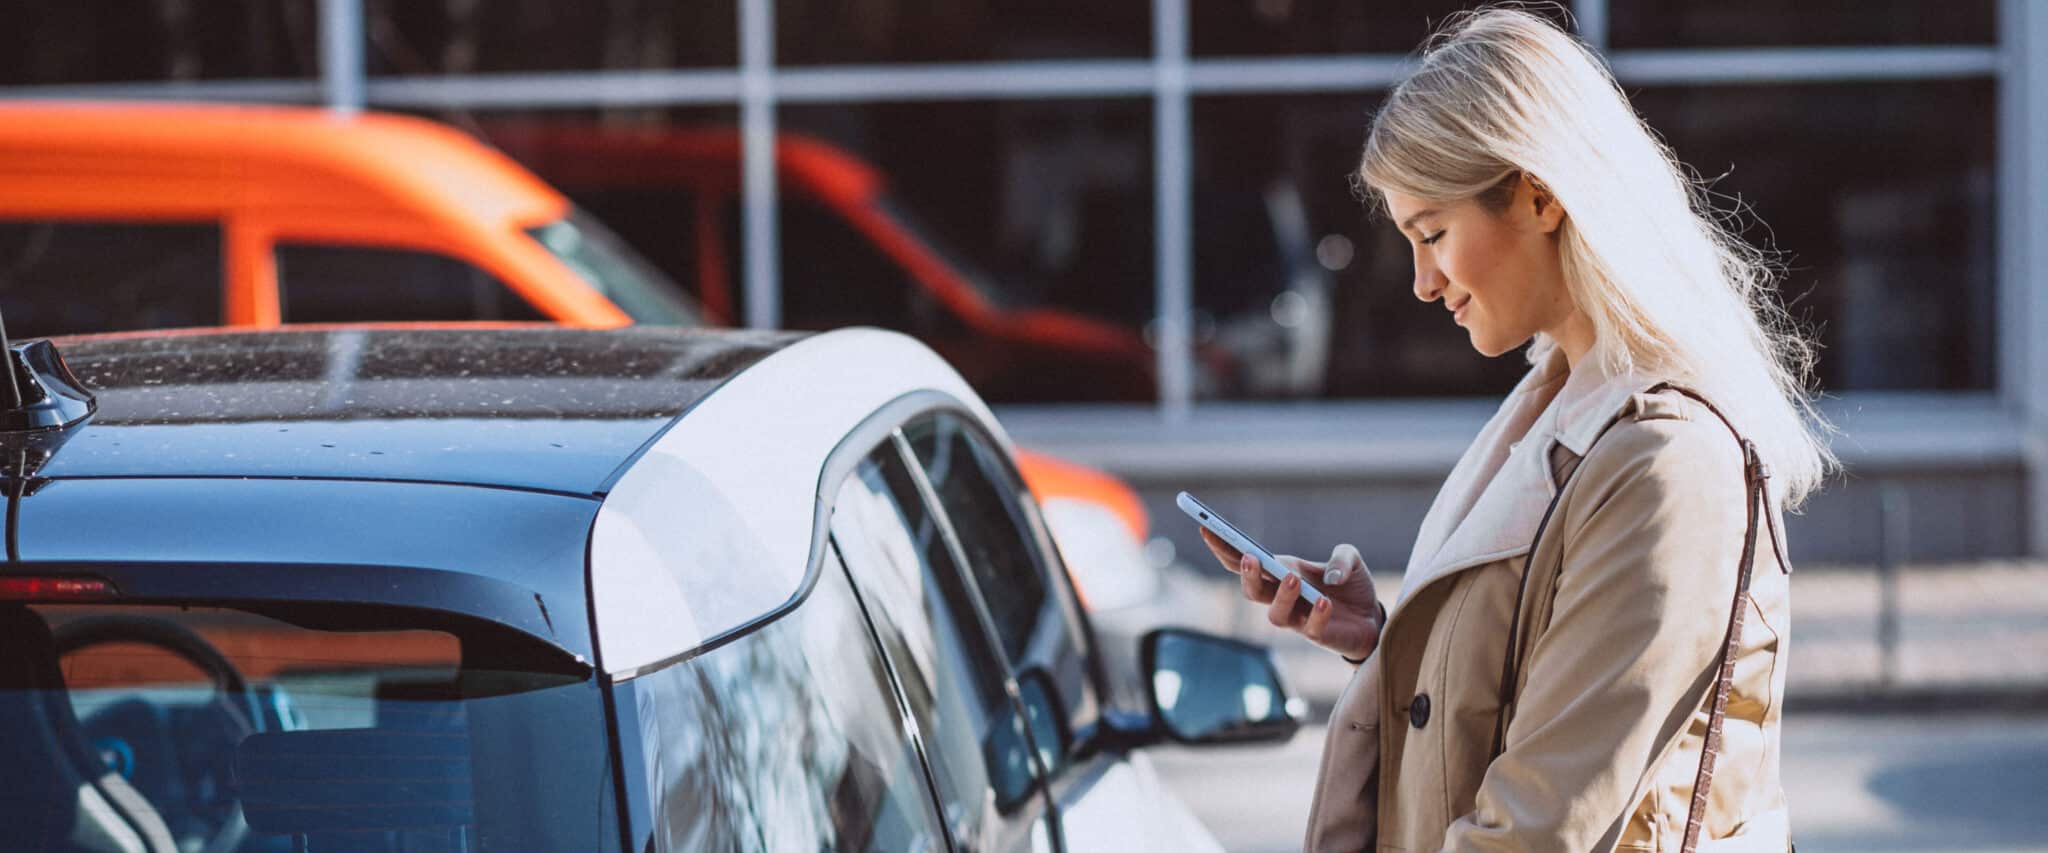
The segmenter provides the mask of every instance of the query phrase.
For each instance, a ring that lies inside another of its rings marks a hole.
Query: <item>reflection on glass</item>
[[[1609,0],[1609,41],[1613,48],[1734,47],[1991,44],[1995,38],[1995,4],[1993,0],[1948,0],[1934,5],[1922,0],[1806,0],[1797,4],[1766,0]]]
[[[948,358],[987,399],[997,402],[1145,401],[1155,397],[1156,354],[1144,337],[1155,308],[1150,112],[1144,100],[1130,99],[791,106],[778,112],[785,134],[782,158],[785,321],[794,328],[822,328],[850,320],[911,333]],[[945,144],[933,145],[933,127],[945,128]]]
[[[527,234],[640,324],[699,327],[707,325],[680,288],[632,251],[625,243],[595,219],[577,210],[567,218],[529,229]]]
[[[1825,390],[1968,390],[1993,388],[1996,345],[1997,196],[2025,189],[2000,187],[1995,181],[1996,85],[1989,79],[1888,83],[1720,87],[1653,87],[1631,94],[1637,107],[1684,161],[1709,178],[1719,207],[1744,211],[1736,221],[1750,243],[1778,250],[1786,273],[1779,290],[1795,317],[1818,331],[1820,381]]]
[[[0,791],[0,820],[9,830],[8,850],[73,850],[74,832],[109,839],[164,834],[180,849],[257,853],[333,849],[360,851],[591,850],[615,840],[602,697],[586,672],[540,671],[521,637],[487,630],[461,636],[436,627],[406,628],[421,615],[382,608],[271,605],[263,615],[221,608],[4,604],[0,617],[0,763],[11,775]],[[286,620],[350,630],[310,629]]]
[[[1207,57],[1256,56],[1300,54],[1410,53],[1451,14],[1480,5],[1479,0],[1403,0],[1399,2],[1357,2],[1353,0],[1197,0],[1188,4],[1190,46],[1194,55]],[[1569,18],[1560,4],[1529,4],[1529,9],[1568,26]]]
[[[1154,635],[1151,660],[1155,705],[1166,727],[1178,738],[1189,741],[1218,740],[1252,737],[1276,727],[1291,727],[1292,721],[1271,658],[1261,649],[1230,640],[1168,630]]]
[[[655,824],[651,847],[660,851],[733,850],[756,851],[805,850],[899,851],[940,850],[945,846],[919,764],[893,702],[886,674],[840,568],[828,563],[809,596],[792,613],[724,648],[629,682],[646,754],[647,790],[654,799]]]
[[[1750,243],[1779,252],[1785,275],[1779,293],[1799,322],[1818,330],[1820,382],[1824,390],[1969,390],[1994,388],[1997,197],[1995,145],[1998,92],[1994,80],[1750,86],[1657,86],[1629,93],[1648,122],[1709,185],[1719,210],[1741,212],[1733,219]],[[1392,225],[1361,205],[1345,176],[1354,171],[1375,96],[1200,97],[1193,111],[1197,261],[1194,267],[1198,341],[1227,351],[1236,367],[1199,391],[1222,398],[1490,396],[1505,392],[1528,367],[1520,357],[1482,358],[1440,306],[1414,298],[1412,250]],[[1325,304],[1309,299],[1297,327],[1296,308],[1275,300],[1320,279],[1330,296]],[[1329,330],[1324,347],[1300,330]]]
[[[1026,838],[1039,813],[1029,795],[1036,774],[1027,731],[1003,687],[1001,658],[978,623],[958,568],[893,444],[884,444],[838,491],[831,524],[833,544],[860,585],[863,599],[920,732],[947,825],[962,850],[1007,850]]]
[[[252,3],[211,2],[189,3],[22,2],[5,5],[6,23],[0,27],[0,85],[68,84],[118,82],[312,78],[320,72],[317,40],[319,5],[315,0],[266,0]]]
[[[516,2],[417,2],[413,0],[365,0],[365,58],[370,74],[418,75],[540,71],[590,71],[657,69],[737,64],[737,5],[730,2],[642,3],[577,0],[520,0]],[[234,8],[236,4],[201,4]]]
[[[1039,0],[999,3],[960,3],[947,0],[773,0],[777,25],[775,58],[785,64],[909,62],[951,62],[1146,56],[1150,54],[1151,5],[1137,2],[1104,3],[1087,0]]]

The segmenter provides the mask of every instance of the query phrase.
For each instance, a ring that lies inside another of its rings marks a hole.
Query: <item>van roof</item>
[[[408,198],[425,209],[455,207],[466,218],[531,226],[563,216],[568,200],[499,152],[455,130],[422,119],[378,113],[344,115],[313,108],[228,105],[107,102],[29,101],[0,104],[0,171],[13,185],[3,207],[17,214],[47,208],[51,215],[99,207],[134,217],[178,212],[140,210],[136,187],[145,181],[182,182],[180,191],[165,195],[164,205],[182,203],[194,212],[237,206],[385,206],[394,198]],[[72,179],[42,188],[21,181],[39,175]]]

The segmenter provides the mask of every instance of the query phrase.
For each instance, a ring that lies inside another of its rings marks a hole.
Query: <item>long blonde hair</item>
[[[1548,189],[1567,214],[1558,232],[1562,268],[1571,298],[1592,320],[1606,367],[1618,374],[1637,370],[1691,384],[1715,400],[1755,443],[1772,470],[1774,490],[1786,506],[1796,508],[1840,465],[1824,441],[1833,429],[1814,407],[1810,389],[1816,347],[1792,322],[1775,295],[1776,274],[1768,257],[1736,236],[1707,194],[1637,115],[1604,64],[1580,42],[1537,15],[1514,8],[1495,7],[1453,16],[1425,45],[1418,67],[1394,89],[1374,118],[1357,177],[1382,206],[1387,190],[1438,202],[1477,200],[1497,208],[1498,186],[1522,173]],[[1539,363],[1557,343],[1539,333],[1528,356]]]

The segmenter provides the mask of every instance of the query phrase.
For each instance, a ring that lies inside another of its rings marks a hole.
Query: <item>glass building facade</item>
[[[1481,359],[1435,307],[1414,300],[1406,241],[1359,203],[1349,180],[1370,114],[1437,22],[1476,3],[1459,0],[836,0],[432,0],[97,0],[14,9],[0,40],[0,94],[168,97],[320,103],[415,113],[468,129],[530,166],[605,221],[731,325],[877,325],[918,334],[959,364],[1011,365],[977,374],[981,389],[1023,438],[1099,462],[1169,496],[1168,482],[1234,483],[1268,494],[1290,482],[1429,481],[1526,367],[1517,356]],[[2048,232],[2042,156],[2046,11],[2023,0],[1821,0],[1792,7],[1758,0],[1580,0],[1543,9],[1605,54],[1636,107],[1756,244],[1774,251],[1784,270],[1780,296],[1822,342],[1818,380],[1846,434],[1842,455],[1860,470],[1983,480],[2014,503],[2004,527],[1957,534],[1997,552],[2044,548],[2043,476],[2027,450],[2041,433],[2048,268],[2029,236]],[[690,181],[619,160],[613,181],[550,161],[564,134],[629,152],[663,141],[719,139],[729,155]],[[1401,431],[1446,418],[1455,426],[1433,444]],[[1930,436],[1924,424],[1943,417],[1960,438]],[[1842,511],[1864,526],[1870,501]],[[1275,450],[1241,449],[1263,435]]]

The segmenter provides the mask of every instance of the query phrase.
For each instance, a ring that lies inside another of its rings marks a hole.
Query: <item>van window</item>
[[[546,317],[494,276],[465,262],[435,253],[385,248],[280,243],[275,250],[281,314],[287,323],[446,321],[546,321]]]
[[[159,328],[220,325],[222,317],[222,235],[218,224],[177,224],[0,220],[0,308],[9,335],[15,338]]]
[[[637,736],[645,788],[652,818],[652,837],[632,844],[634,851],[938,851],[948,849],[922,768],[890,690],[889,676],[843,568],[828,554],[814,587],[796,608],[767,626],[693,659],[623,682],[619,703],[624,737]]]

